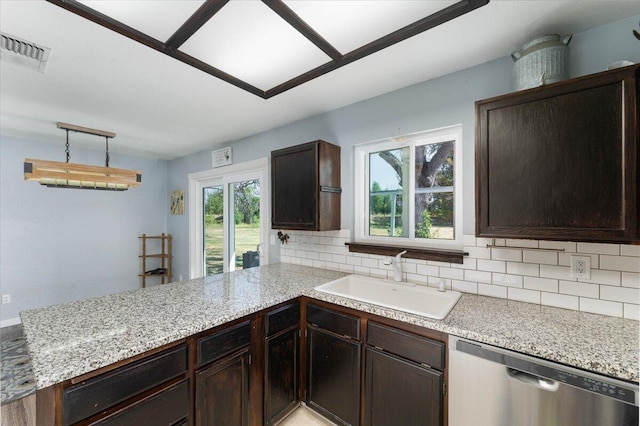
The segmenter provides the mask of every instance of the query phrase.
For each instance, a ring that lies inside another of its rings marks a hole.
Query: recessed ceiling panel
[[[205,0],[80,0],[79,2],[124,24],[163,42],[167,41],[180,26],[203,4]]]
[[[320,0],[303,1],[285,0],[284,3],[343,54],[345,54],[414,22],[426,17],[447,7],[458,1],[453,1],[377,0],[373,1],[365,0],[324,1]]]
[[[262,3],[255,1],[230,1],[199,30],[178,49],[208,64],[262,89],[268,89],[331,60],[328,56]]]

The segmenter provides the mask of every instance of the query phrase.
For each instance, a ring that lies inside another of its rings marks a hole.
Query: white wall
[[[168,198],[166,161],[119,155],[111,151],[111,166],[141,170],[143,183],[140,187],[121,192],[48,188],[23,179],[23,162],[26,157],[64,162],[64,145],[0,136],[0,293],[11,295],[11,304],[0,305],[2,326],[18,323],[19,311],[135,289],[140,286],[139,235],[167,232]],[[104,164],[104,151],[72,148],[72,162],[100,165]]]
[[[463,164],[464,234],[475,235],[474,187],[475,101],[512,91],[512,72],[513,62],[509,56],[510,52],[504,52],[506,57],[483,64],[351,105],[236,141],[231,141],[194,154],[169,162],[169,190],[187,189],[187,173],[211,169],[211,151],[221,146],[232,145],[234,163],[268,156],[271,150],[319,139],[326,140],[342,146],[342,229],[353,230],[353,184],[352,153],[354,144],[461,123],[463,127]],[[640,15],[574,35],[571,45],[571,77],[603,71],[609,64],[624,59],[640,63],[640,43],[632,34],[633,29],[638,29]],[[169,217],[169,229],[175,237],[176,248],[175,263],[176,273],[188,276],[188,215]],[[270,256],[273,262],[280,259],[279,246],[274,246]]]

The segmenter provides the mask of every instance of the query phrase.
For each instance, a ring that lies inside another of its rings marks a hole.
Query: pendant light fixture
[[[56,127],[66,130],[66,162],[58,162],[45,160],[29,159],[24,159],[24,180],[36,181],[47,187],[104,190],[124,191],[129,188],[141,185],[142,179],[140,171],[109,167],[110,158],[108,148],[109,139],[116,137],[115,133],[58,122]],[[105,167],[98,166],[70,163],[69,138],[69,131],[101,136],[106,139]]]

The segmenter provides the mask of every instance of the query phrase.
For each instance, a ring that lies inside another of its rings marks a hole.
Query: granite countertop
[[[302,295],[513,350],[634,382],[638,382],[638,322],[624,319],[468,294],[464,294],[445,320],[435,320],[315,291],[313,287],[346,275],[340,272],[288,264],[275,264],[230,273],[137,290],[22,312],[21,317],[38,389],[66,380],[286,301]]]

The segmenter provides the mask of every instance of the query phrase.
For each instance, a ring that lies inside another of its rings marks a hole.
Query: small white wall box
[[[220,150],[212,151],[212,167],[219,167],[228,165],[232,164],[232,151],[231,147],[226,147]]]

